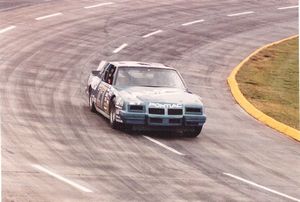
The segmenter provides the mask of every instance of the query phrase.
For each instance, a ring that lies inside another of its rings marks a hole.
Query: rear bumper
[[[136,113],[128,112],[120,110],[117,114],[117,121],[121,122],[125,124],[134,125],[149,126],[168,127],[181,128],[190,127],[199,127],[203,126],[206,121],[206,116],[204,115],[153,115],[142,113]]]

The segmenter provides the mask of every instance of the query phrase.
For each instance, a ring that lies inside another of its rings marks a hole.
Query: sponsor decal
[[[151,103],[153,102],[149,103],[149,107],[160,108],[182,108],[183,106],[182,104],[178,104],[166,103],[161,104],[163,103]]]

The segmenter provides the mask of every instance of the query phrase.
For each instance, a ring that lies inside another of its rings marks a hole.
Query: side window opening
[[[116,69],[116,67],[115,66],[110,64],[106,69],[104,75],[103,79],[104,81],[105,82],[111,85],[112,85],[113,81],[114,81],[114,77]]]

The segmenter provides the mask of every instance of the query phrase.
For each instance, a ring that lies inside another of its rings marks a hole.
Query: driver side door
[[[110,92],[111,86],[114,80],[115,72],[116,72],[116,68],[114,65],[110,64],[106,67],[106,68],[101,76],[101,81],[98,87],[98,93],[96,101],[96,107],[107,114],[109,114],[109,104],[110,98],[111,96],[109,92]]]

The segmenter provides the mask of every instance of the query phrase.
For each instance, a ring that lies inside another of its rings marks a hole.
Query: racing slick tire
[[[116,111],[115,102],[115,98],[113,98],[110,104],[110,106],[109,119],[111,128],[116,129],[122,129],[122,126],[120,122],[119,124],[116,120]]]
[[[199,126],[201,127],[195,127],[191,130],[183,132],[185,133],[183,134],[187,137],[194,138],[198,136],[201,132],[203,126]]]
[[[89,107],[91,112],[96,112],[96,109],[93,101],[92,100],[90,92],[89,94]]]

